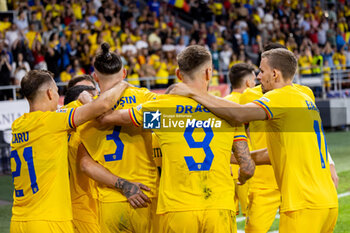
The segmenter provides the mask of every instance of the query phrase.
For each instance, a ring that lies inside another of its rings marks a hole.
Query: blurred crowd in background
[[[211,51],[215,70],[212,85],[217,85],[222,82],[226,82],[224,75],[232,65],[241,62],[252,63],[258,73],[259,55],[267,42],[276,42],[285,46],[297,56],[299,63],[299,73],[303,78],[323,74],[326,88],[330,89],[330,70],[345,70],[350,67],[350,48],[349,44],[350,32],[350,1],[276,0],[172,0],[168,1],[152,0],[147,1],[115,0],[66,0],[62,1],[56,0],[8,1],[0,0],[0,85],[18,85],[26,72],[32,69],[47,69],[54,74],[56,82],[66,82],[76,75],[92,73],[94,56],[101,43],[105,41],[111,45],[111,49],[121,56],[125,67],[128,71],[128,81],[137,86],[146,86],[143,77],[158,77],[151,82],[151,88],[164,88],[176,81],[174,77],[177,66],[176,55],[189,45],[196,44],[203,45]],[[13,98],[11,91],[1,90],[0,100]]]

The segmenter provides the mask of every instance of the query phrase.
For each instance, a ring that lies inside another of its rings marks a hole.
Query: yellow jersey
[[[142,122],[145,129],[151,127],[153,131],[157,136],[161,150],[163,154],[162,161],[162,171],[160,181],[157,214],[161,214],[169,212],[214,209],[222,209],[235,210],[234,201],[234,185],[230,169],[230,161],[233,138],[234,138],[233,128],[226,122],[211,113],[201,105],[189,98],[171,95],[163,95],[156,98],[157,100],[148,102],[129,110],[131,118],[135,125],[140,126]]]
[[[67,156],[68,152],[67,131],[74,127],[73,118],[75,109],[65,109],[58,112],[47,111],[47,112],[38,111],[26,113],[13,122],[12,127],[11,158],[11,166],[14,188],[12,215],[12,220],[19,221],[47,220],[48,221],[67,221],[72,220],[72,211],[69,184]]]
[[[78,147],[81,143],[79,133],[72,129],[68,136],[68,157],[69,175],[71,198],[73,214],[73,219],[78,220],[85,222],[92,223],[98,223],[98,212],[97,189],[97,185],[95,181],[91,179],[80,170],[77,161],[77,157]],[[63,107],[66,108],[76,108],[82,105],[80,101],[74,101]]]
[[[312,73],[311,69],[312,63],[312,58],[311,56],[303,55],[299,57],[298,62],[298,63],[300,67],[300,74],[310,74]]]
[[[242,140],[247,141],[249,148],[249,150],[251,150],[249,141],[246,134],[244,125],[243,124],[239,126],[235,130],[234,142],[236,141],[240,141]],[[226,99],[236,103],[240,103],[240,98],[242,94],[238,92],[231,92],[231,94],[224,97]],[[239,165],[235,164],[231,164],[232,171],[232,175],[233,179],[238,179],[238,175]],[[238,132],[240,133],[237,133]]]
[[[102,130],[98,129],[96,121],[91,121],[86,123],[78,128],[82,142],[93,159],[101,164],[111,172],[116,175],[133,182],[139,182],[149,187],[152,190],[149,192],[145,192],[148,197],[157,197],[156,186],[157,174],[152,155],[152,137],[151,133],[135,127],[125,126],[116,126],[106,130]],[[125,91],[120,99],[116,103],[113,109],[127,109],[133,107],[150,100],[153,100],[157,95],[144,88],[129,87]],[[114,188],[110,188],[104,185],[98,184],[99,201],[104,202],[114,202],[127,201],[126,197],[120,192]]]
[[[250,180],[250,187],[255,188],[270,188],[277,189],[278,187],[275,178],[272,166],[270,165],[259,165],[261,166],[256,166],[254,176]],[[253,121],[249,123],[249,136],[251,144],[252,150],[257,150],[267,148],[265,128],[265,121]],[[247,88],[241,96],[240,100],[240,104],[244,104],[249,103],[253,101],[262,97],[263,95],[261,85],[259,85],[253,88]]]
[[[158,171],[159,177],[161,176],[162,158],[162,153],[159,144],[158,139],[155,133],[152,133],[152,140],[153,158]]]
[[[270,91],[253,102],[265,110],[269,120],[265,124],[267,135],[267,146],[272,166],[274,170],[277,183],[281,192],[281,212],[305,209],[333,208],[338,206],[337,193],[334,185],[332,181],[329,167],[326,142],[319,112],[313,100],[294,86],[287,86]]]
[[[277,189],[278,187],[275,179],[275,175],[273,169],[271,165],[259,165],[261,166],[256,166],[254,176],[250,180],[250,184],[252,188],[270,188]],[[253,151],[265,148],[267,148],[266,136],[265,121],[253,121],[249,123],[249,135],[251,148]],[[263,96],[261,85],[259,85],[253,88],[247,88],[243,93],[240,98],[240,104],[246,104],[258,99]],[[302,92],[308,95],[314,102],[315,98],[312,91],[309,87],[296,84],[292,85],[297,88]]]

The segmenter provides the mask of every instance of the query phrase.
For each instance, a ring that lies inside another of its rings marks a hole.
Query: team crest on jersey
[[[269,99],[265,97],[261,97],[260,100],[267,102],[271,101]]]
[[[144,118],[143,127],[145,129],[160,129],[161,127],[161,114],[158,109],[156,112],[143,112],[143,120]]]

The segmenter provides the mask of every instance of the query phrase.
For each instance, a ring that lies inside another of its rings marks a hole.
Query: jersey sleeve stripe
[[[76,110],[76,108],[74,108],[73,111],[72,115],[72,119],[71,119],[73,127],[76,128],[76,126],[74,122],[74,118]]]
[[[134,115],[133,109],[131,107],[129,110],[128,108],[130,118],[131,118],[133,124],[138,127],[140,126],[140,123],[139,125],[136,119],[136,118],[133,117]]]
[[[235,136],[234,137],[234,142],[241,141],[247,141],[247,137],[244,135],[237,135]]]
[[[268,119],[274,118],[273,117],[273,115],[269,108],[262,102],[260,100],[256,100],[252,102],[263,108],[267,114],[268,115]]]
[[[69,115],[68,119],[68,123],[70,128],[74,128],[72,123],[72,119],[73,111],[75,109],[71,109]]]
[[[234,139],[234,142],[241,141],[246,141],[247,143],[247,139],[245,138],[242,138],[238,139]]]
[[[141,125],[141,123],[139,123],[135,115],[134,109],[132,107],[131,111],[132,110],[133,117],[135,121],[138,125]]]

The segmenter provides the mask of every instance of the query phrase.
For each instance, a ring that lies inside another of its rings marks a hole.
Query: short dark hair
[[[263,53],[262,54],[262,58],[267,58],[269,66],[273,69],[277,69],[277,70],[281,71],[282,74],[284,79],[287,80],[293,79],[297,69],[297,60],[294,54],[288,50],[283,48],[279,48],[275,49],[272,49]]]
[[[49,82],[53,82],[54,84],[53,73],[50,72],[45,70],[31,70],[25,75],[21,81],[21,91],[25,97],[26,98],[30,101],[32,101],[35,99],[38,89],[44,84]]]
[[[229,72],[229,76],[232,88],[239,88],[242,86],[244,78],[248,75],[250,75],[254,72],[254,68],[250,65],[245,63],[239,63],[232,66]]]
[[[69,79],[68,85],[68,89],[74,86],[78,83],[82,81],[90,81],[96,88],[96,85],[91,75],[87,74],[82,74],[84,75],[80,75],[76,76],[70,80]]]
[[[80,94],[84,91],[94,91],[95,89],[94,87],[83,85],[77,85],[79,86],[74,86],[68,89],[65,96],[64,101],[64,105],[66,105],[73,101],[77,100]]]
[[[285,46],[279,43],[274,42],[270,42],[268,43],[264,46],[263,51],[268,51],[272,49],[282,48],[283,49],[287,49]]]
[[[105,42],[101,44],[101,48],[100,52],[96,55],[94,63],[94,68],[99,72],[102,74],[111,75],[109,74],[114,74],[118,73],[121,69],[122,67],[122,63],[121,59],[116,53],[112,52],[109,51],[110,45]]]
[[[180,71],[190,75],[195,70],[206,62],[211,61],[211,56],[210,51],[209,51],[205,48],[203,46],[197,45],[191,45],[186,48],[181,52],[178,54],[177,59]]]

